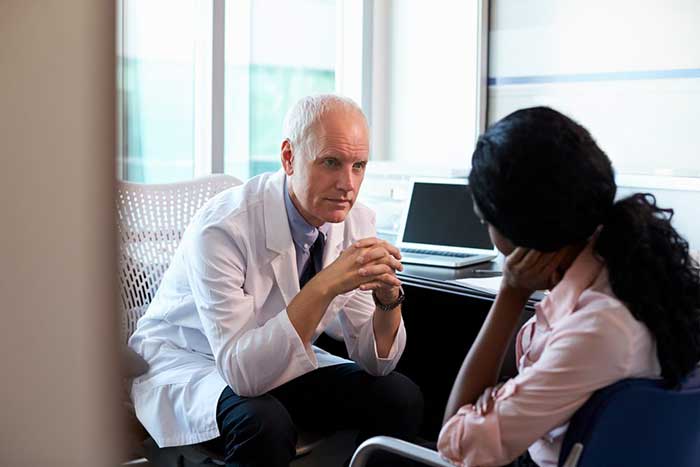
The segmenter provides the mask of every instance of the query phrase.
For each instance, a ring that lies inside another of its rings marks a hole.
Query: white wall
[[[392,0],[386,0],[375,6],[375,31],[376,41],[375,54],[380,54],[374,65],[373,112],[378,112],[378,118],[373,118],[373,137],[384,145],[374,145],[372,157],[378,160],[388,160],[406,165],[430,167],[438,166],[466,168],[476,135],[477,47],[477,2],[440,0],[431,2]],[[374,126],[374,121],[386,120],[384,126]]]
[[[371,160],[360,199],[376,211],[378,232],[390,240],[395,236],[408,193],[408,180],[412,177],[442,177],[463,176],[467,174],[477,132],[479,111],[477,107],[478,79],[479,2],[446,0],[426,1],[383,0],[373,2],[371,111],[369,116],[371,127]]]
[[[24,466],[95,467],[116,465],[119,419],[115,413],[119,370],[114,350],[118,334],[118,317],[116,309],[115,244],[113,189],[115,154],[115,9],[114,0],[91,0],[51,1],[3,0],[0,4],[0,152],[3,158],[0,173],[0,293],[2,316],[0,334],[0,466]]]
[[[516,109],[540,105],[548,105],[569,115],[588,129],[611,159],[616,170],[621,195],[639,191],[655,193],[661,207],[672,207],[676,212],[673,225],[690,241],[692,249],[700,249],[700,224],[696,218],[696,206],[700,206],[700,111],[700,2],[692,0],[491,0],[489,48],[489,122],[494,122]]]
[[[252,1],[250,23],[256,27],[251,29],[250,46],[250,63],[301,68],[310,68],[328,70],[333,70],[335,66],[336,14],[336,2],[325,0],[296,0],[292,2],[285,0]],[[295,31],[302,27],[304,31]],[[282,47],[280,41],[284,41]]]

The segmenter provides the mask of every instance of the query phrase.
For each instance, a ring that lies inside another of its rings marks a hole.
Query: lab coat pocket
[[[147,373],[133,380],[133,387],[135,391],[138,387],[141,390],[149,390],[161,386],[175,384],[186,384],[191,380],[191,375],[187,373],[183,373],[175,371],[166,371],[153,374]]]

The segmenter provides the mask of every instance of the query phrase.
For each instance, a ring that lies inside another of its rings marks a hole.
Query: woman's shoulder
[[[573,328],[580,332],[595,333],[600,341],[608,341],[618,348],[634,349],[649,348],[653,347],[653,338],[647,326],[642,322],[636,319],[626,304],[613,293],[607,278],[607,273],[604,269],[596,280],[586,289],[582,292],[568,321],[568,327]]]
[[[585,317],[590,319],[595,318],[603,320],[626,321],[636,321],[625,303],[620,300],[614,293],[609,281],[607,269],[603,268],[590,286],[583,290],[578,299],[575,308],[575,314],[579,314],[580,317]]]

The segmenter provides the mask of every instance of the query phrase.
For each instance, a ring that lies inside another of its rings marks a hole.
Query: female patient
[[[478,337],[461,368],[450,397],[437,447],[444,457],[462,466],[487,466],[507,464],[522,455],[514,465],[555,466],[568,420],[595,390],[628,377],[660,377],[673,388],[700,360],[700,272],[688,253],[688,245],[670,225],[672,210],[657,208],[654,196],[639,194],[614,202],[616,187],[610,161],[584,128],[553,109],[538,107],[515,112],[491,127],[477,142],[469,178],[475,201],[474,208],[488,226],[492,241],[506,257],[501,289]],[[529,295],[540,289],[552,290],[536,308],[535,316],[520,329],[515,342],[519,375],[494,389],[503,357]]]

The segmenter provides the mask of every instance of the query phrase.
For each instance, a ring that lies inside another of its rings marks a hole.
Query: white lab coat
[[[132,396],[138,418],[160,447],[183,445],[201,442],[220,436],[216,421],[216,407],[220,395],[227,385],[242,397],[259,395],[317,368],[347,361],[312,346],[304,346],[288,318],[286,306],[299,291],[296,257],[283,198],[284,171],[255,177],[243,185],[229,189],[211,199],[193,218],[154,299],[128,344],[151,365],[148,373],[135,379],[132,386]],[[388,358],[377,357],[372,322],[374,307],[370,293],[357,290],[336,297],[330,304],[315,333],[315,338],[324,331],[344,339],[350,357],[372,375],[386,375],[394,369],[405,347],[405,329],[402,321]],[[375,235],[374,212],[357,202],[344,222],[331,225],[323,257],[324,267],[336,259],[343,250],[356,240]]]

